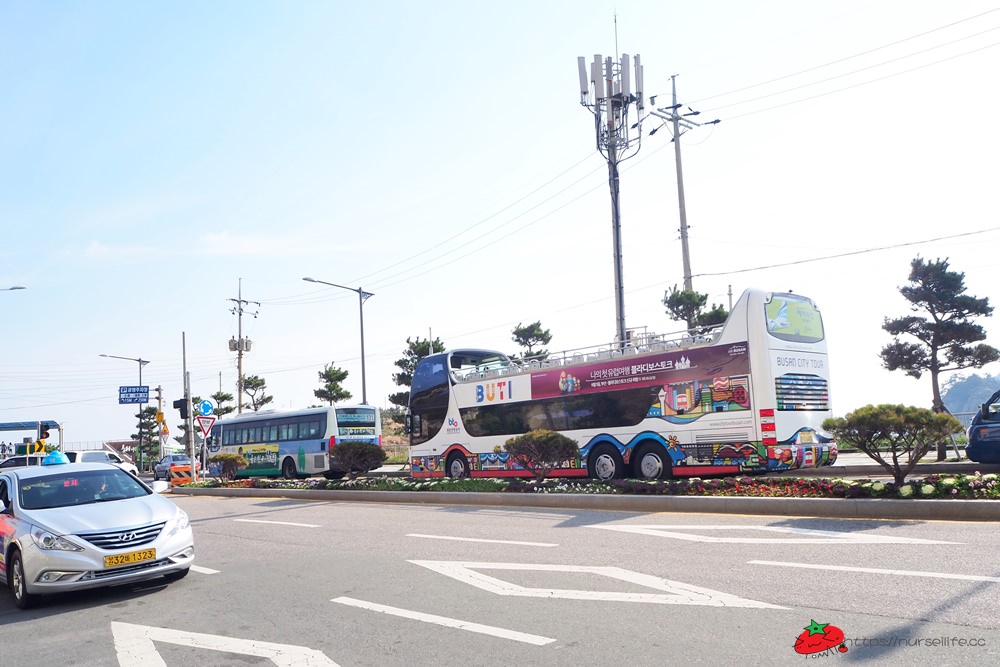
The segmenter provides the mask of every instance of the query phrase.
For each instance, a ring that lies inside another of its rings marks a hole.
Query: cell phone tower
[[[596,54],[588,69],[584,57],[578,57],[580,92],[580,103],[594,115],[597,151],[607,160],[611,193],[614,257],[616,316],[616,334],[619,345],[625,346],[627,339],[624,310],[620,207],[619,198],[619,163],[636,155],[640,149],[643,112],[643,69],[638,54],[633,59],[623,53],[618,61]],[[634,110],[636,121],[630,124],[629,115]]]

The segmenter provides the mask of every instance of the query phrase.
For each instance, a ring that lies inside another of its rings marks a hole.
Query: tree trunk
[[[943,403],[940,392],[939,383],[939,369],[933,365],[930,371],[933,393],[932,411],[936,413],[946,413],[948,412]],[[936,449],[937,457],[937,461],[945,461],[947,457],[947,443],[943,441],[937,443]],[[936,359],[936,351],[933,351],[935,357]]]

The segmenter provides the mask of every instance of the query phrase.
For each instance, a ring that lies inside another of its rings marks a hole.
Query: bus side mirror
[[[412,417],[408,412],[404,418],[404,433],[412,433]]]

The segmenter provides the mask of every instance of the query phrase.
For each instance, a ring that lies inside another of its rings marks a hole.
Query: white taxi
[[[186,576],[194,560],[193,532],[187,514],[160,493],[170,487],[166,482],[154,482],[151,487],[114,465],[98,463],[69,463],[65,456],[57,453],[47,456],[43,465],[0,470],[0,580],[7,584],[18,607],[27,609],[40,595],[98,587],[125,584],[158,577],[175,580]]]

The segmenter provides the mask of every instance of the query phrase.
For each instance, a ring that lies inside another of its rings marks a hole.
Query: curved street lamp
[[[13,287],[1,288],[0,287],[0,291],[10,291],[27,289],[27,287],[23,286],[11,286]]]
[[[366,292],[361,288],[352,288],[308,277],[304,277],[304,281],[316,283],[348,290],[357,293],[359,297],[360,336],[361,358],[362,392],[362,404],[367,405],[366,383],[365,360],[364,335],[363,318],[363,305],[366,299],[374,295],[372,293]]]

